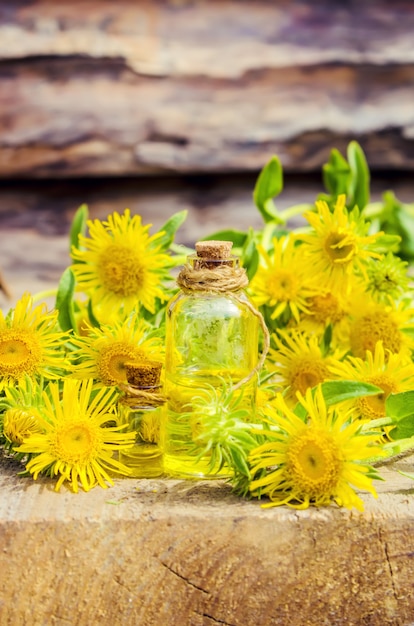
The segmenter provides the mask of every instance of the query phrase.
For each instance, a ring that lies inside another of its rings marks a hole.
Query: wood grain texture
[[[287,626],[409,626],[414,614],[414,539],[411,525],[414,517],[413,482],[392,470],[384,471],[386,482],[379,485],[379,499],[364,495],[365,513],[358,513],[332,507],[298,512],[284,507],[263,511],[258,503],[238,499],[222,481],[200,482],[165,480],[120,480],[108,491],[97,488],[88,493],[54,492],[47,478],[35,482],[13,476],[16,469],[3,464],[0,468],[1,499],[0,504],[0,619],[2,626],[50,625],[102,626],[214,626]],[[413,470],[413,465],[406,461],[403,468]]]
[[[414,49],[412,45],[414,6],[409,2],[334,2],[213,0],[136,2],[76,1],[55,2],[39,0],[30,2],[0,3],[0,176],[142,175],[147,173],[237,171],[257,171],[273,153],[278,154],[287,170],[317,170],[333,146],[343,150],[351,138],[361,141],[373,168],[414,168]]]

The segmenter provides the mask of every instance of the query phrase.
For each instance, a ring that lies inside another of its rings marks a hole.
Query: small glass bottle
[[[230,475],[229,467],[224,467],[218,472],[210,467],[210,454],[200,458],[200,451],[193,443],[202,428],[202,415],[191,415],[191,402],[193,397],[225,383],[235,386],[243,380],[248,379],[236,393],[244,394],[240,402],[254,411],[257,382],[257,375],[251,375],[258,363],[258,340],[259,318],[243,289],[248,283],[245,270],[239,267],[239,259],[231,255],[232,242],[218,241],[196,242],[196,254],[188,257],[188,265],[183,268],[177,280],[181,289],[172,299],[167,307],[165,390],[167,401],[164,408],[161,438],[164,455],[164,469],[167,475],[179,478],[217,478]]]
[[[132,448],[126,449],[119,452],[119,460],[133,472],[129,475],[136,478],[153,478],[163,475],[163,465],[162,452],[159,444],[161,409],[165,399],[161,392],[160,379],[162,364],[158,362],[149,362],[145,363],[125,363],[128,385],[121,385],[123,394],[119,401],[119,423],[128,423],[128,430],[137,432],[135,444]]]

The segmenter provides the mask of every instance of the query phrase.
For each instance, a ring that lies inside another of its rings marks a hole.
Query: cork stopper
[[[144,363],[137,363],[131,362],[125,363],[126,374],[128,383],[132,386],[137,387],[150,387],[159,386],[162,366],[162,363],[154,361],[148,361]]]
[[[233,243],[230,241],[223,241],[212,240],[208,241],[202,241],[196,242],[195,247],[196,252],[198,257],[211,260],[228,259],[230,256]]]

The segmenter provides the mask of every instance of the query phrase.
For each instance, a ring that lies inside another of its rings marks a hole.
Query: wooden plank
[[[172,172],[258,171],[273,152],[279,155],[287,171],[318,169],[333,146],[343,149],[352,137],[361,141],[373,168],[414,168],[413,136],[414,52],[411,42],[414,23],[414,6],[404,1],[367,3],[355,10],[352,3],[345,10],[343,3],[277,2],[202,1],[196,2],[130,2],[81,1],[56,3],[44,0],[28,3],[0,4],[0,177],[25,176],[137,175]]]
[[[323,626],[390,626],[411,624],[414,613],[414,538],[411,524],[414,516],[413,482],[390,470],[382,472],[387,482],[379,484],[379,500],[364,494],[365,512],[361,513],[334,507],[296,511],[284,507],[263,511],[259,502],[242,500],[231,494],[230,487],[220,481],[120,480],[108,491],[97,488],[88,493],[74,494],[63,488],[60,494],[53,493],[49,479],[16,478],[16,467],[2,462],[0,469],[1,498],[0,503],[0,619],[2,626],[25,626],[29,623],[86,626],[93,624],[164,626],[211,626],[216,623],[228,626],[301,626],[317,624]],[[412,460],[403,468],[413,470]]]
[[[12,294],[1,272],[0,273],[0,292],[4,292],[3,293],[6,298],[9,302],[12,298]]]
[[[330,63],[379,65],[412,63],[414,59],[412,36],[414,25],[414,8],[408,0],[396,0],[391,4],[385,0],[367,0],[363,3],[352,1],[345,4],[339,0],[320,0],[316,3],[305,0],[197,0],[118,0],[116,6],[109,0],[62,0],[58,3],[48,0],[33,0],[29,2],[0,2],[0,59],[18,59],[33,57],[82,55],[90,58],[124,60],[127,67],[138,73],[159,76],[207,76],[213,78],[242,78],[246,72],[270,68],[320,65]]]

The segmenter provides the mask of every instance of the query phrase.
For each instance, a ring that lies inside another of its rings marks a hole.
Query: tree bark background
[[[344,153],[349,140],[356,139],[364,148],[373,177],[373,199],[379,199],[383,190],[394,189],[401,201],[413,202],[414,136],[414,3],[407,0],[347,0],[116,0],[20,0],[0,2],[0,282],[12,295],[13,304],[27,288],[33,292],[53,288],[68,262],[68,234],[72,217],[80,204],[88,203],[92,219],[129,208],[157,229],[177,210],[188,209],[188,219],[177,234],[177,242],[192,246],[195,240],[222,228],[261,228],[262,221],[251,200],[256,174],[273,154],[279,155],[286,175],[284,192],[276,199],[279,208],[312,201],[323,188],[320,169],[334,146]],[[11,302],[0,290],[0,306],[7,308]]]
[[[317,171],[334,146],[343,151],[351,138],[360,141],[373,169],[414,169],[414,4],[405,0],[351,2],[334,1],[158,0],[146,1],[120,0],[115,3],[104,0],[29,0],[0,3],[0,178],[111,176],[198,172],[258,171],[272,154],[278,154],[286,171]]]

